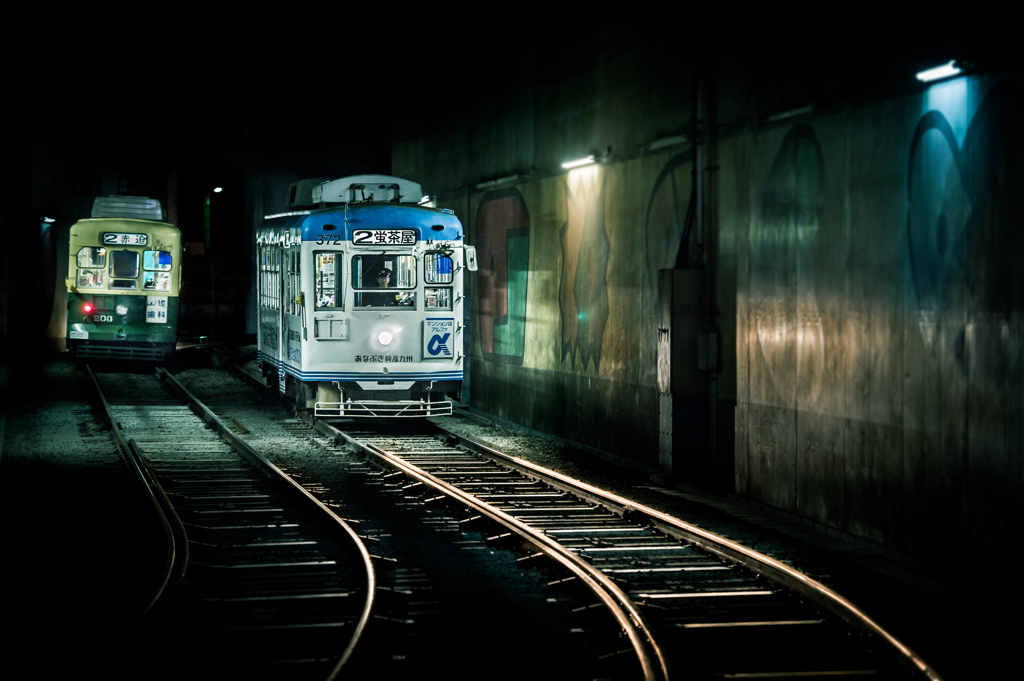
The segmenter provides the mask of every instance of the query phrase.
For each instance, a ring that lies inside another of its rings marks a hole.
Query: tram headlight
[[[118,305],[116,309],[117,314],[121,316],[124,316],[128,314],[128,307],[124,305]]]
[[[393,335],[387,331],[382,331],[378,336],[378,340],[381,344],[386,346],[390,344],[393,339]]]

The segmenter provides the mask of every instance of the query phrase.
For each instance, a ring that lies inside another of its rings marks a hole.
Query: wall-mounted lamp
[[[47,217],[43,217],[41,222],[48,223],[54,223],[55,219]]]
[[[223,188],[221,187],[215,187],[213,190],[214,193],[221,193],[223,190]]]
[[[432,200],[430,195],[425,195],[418,201],[418,205],[423,205],[428,203]]]
[[[592,154],[587,157],[563,163],[560,165],[564,169],[571,169],[595,163],[595,156]]]
[[[925,83],[957,75],[961,73],[962,69],[955,65],[957,60],[951,60],[946,64],[923,71],[916,74],[916,79]]]

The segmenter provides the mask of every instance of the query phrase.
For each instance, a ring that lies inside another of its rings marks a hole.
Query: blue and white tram
[[[465,244],[462,224],[451,210],[427,207],[414,203],[422,195],[419,184],[391,176],[363,175],[313,185],[309,204],[322,207],[265,217],[257,232],[257,284],[259,303],[258,351],[264,374],[296,402],[296,406],[322,417],[406,417],[451,414],[453,400],[460,400],[464,365],[463,276],[466,269],[476,271],[476,250]]]

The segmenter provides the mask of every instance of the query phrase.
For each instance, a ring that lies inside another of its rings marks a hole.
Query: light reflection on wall
[[[602,337],[609,313],[607,282],[607,271],[610,249],[604,216],[605,202],[602,168],[596,164],[569,171],[566,181],[567,221],[560,232],[563,260],[559,297],[562,326],[561,360],[569,359],[572,367],[580,366],[585,372],[592,361],[595,369],[599,370],[600,364]]]
[[[928,88],[923,99],[924,107],[922,113],[933,110],[940,111],[949,122],[959,145],[963,145],[968,126],[977,106],[977,98],[971,80],[966,75],[937,83]]]

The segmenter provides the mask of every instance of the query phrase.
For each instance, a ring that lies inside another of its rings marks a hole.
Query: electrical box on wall
[[[704,309],[706,271],[697,269],[676,269],[659,271],[658,288],[659,322],[657,333],[657,373],[659,397],[659,465],[662,475],[682,478],[693,477],[694,471],[700,467],[707,450],[708,434],[708,371],[717,364],[717,333],[707,331],[706,315]]]

